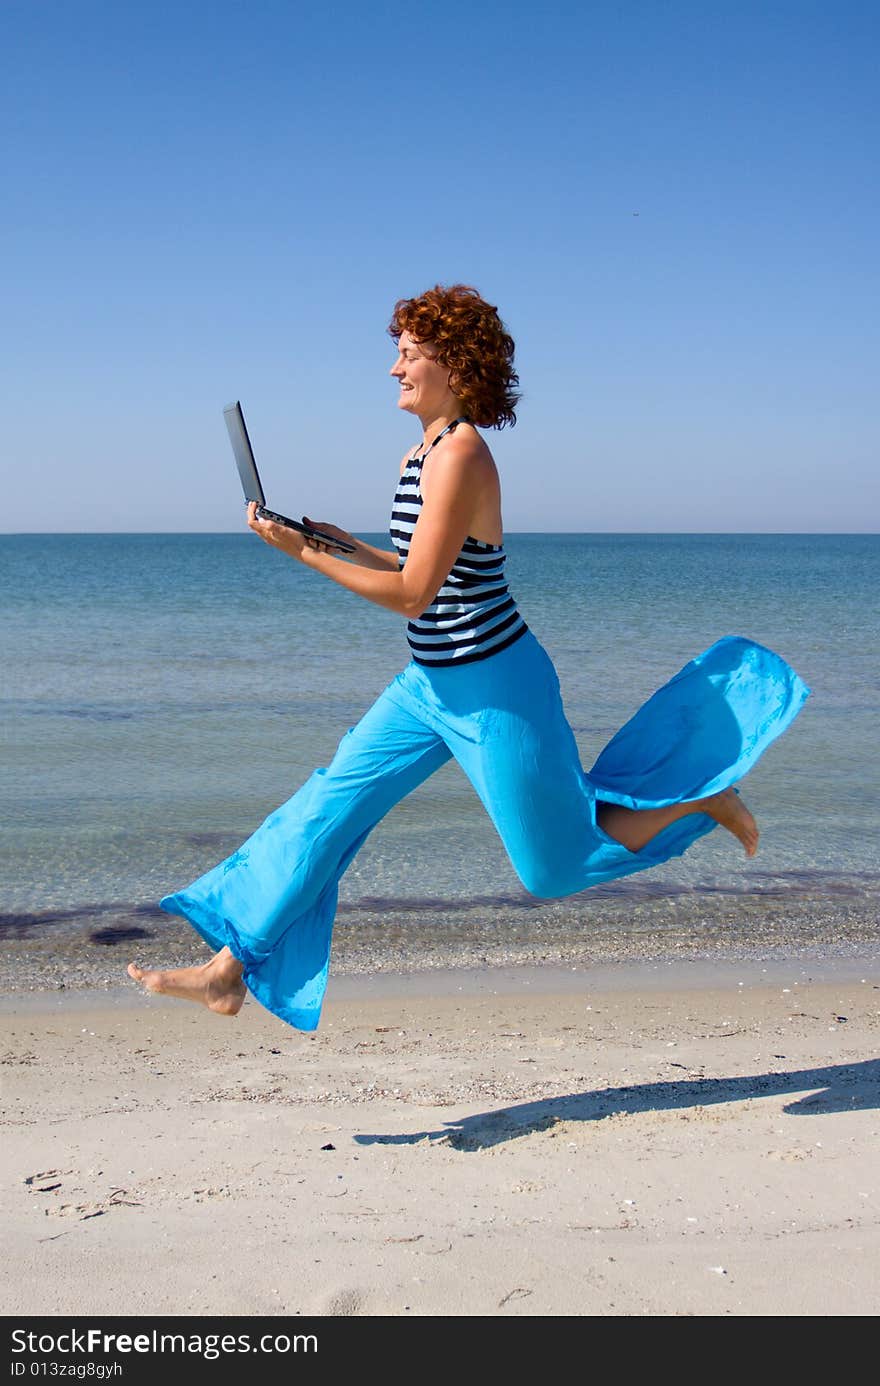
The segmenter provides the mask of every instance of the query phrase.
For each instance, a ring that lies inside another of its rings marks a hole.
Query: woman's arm
[[[367,568],[383,571],[397,571],[399,566],[397,551],[385,550],[369,544],[332,524],[314,520],[304,515],[303,520],[315,528],[351,544],[355,546],[355,552],[351,554],[336,552],[332,556],[350,563]],[[313,541],[322,552],[331,552],[317,541]]]
[[[423,497],[423,504],[412,538],[405,567],[399,572],[342,562],[329,554],[309,547],[302,534],[256,517],[255,507],[249,507],[249,525],[260,537],[357,595],[409,618],[418,616],[430,605],[449,572],[470,529],[477,500],[486,486],[495,484],[494,468],[480,440],[452,436],[441,454],[432,459],[431,492]]]

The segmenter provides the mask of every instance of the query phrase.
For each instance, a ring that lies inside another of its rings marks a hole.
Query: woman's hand
[[[358,541],[348,532],[332,524],[314,520],[304,514],[302,518],[304,523],[332,537],[357,547]],[[306,538],[306,546],[318,552],[331,553],[337,552],[333,547],[313,538]]]
[[[286,553],[293,558],[303,561],[303,551],[306,545],[305,536],[297,531],[258,516],[256,501],[248,503],[248,525],[264,542]]]

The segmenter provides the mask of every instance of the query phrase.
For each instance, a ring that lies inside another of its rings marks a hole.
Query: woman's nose
[[[399,357],[390,370],[390,374],[395,377],[403,374],[402,361],[402,357]]]

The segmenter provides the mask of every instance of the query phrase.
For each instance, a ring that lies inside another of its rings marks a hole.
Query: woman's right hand
[[[332,524],[318,521],[303,515],[302,520],[306,524],[346,543],[356,546],[358,541],[348,532]],[[307,546],[319,552],[337,552],[333,548],[317,539],[307,537],[305,541]]]

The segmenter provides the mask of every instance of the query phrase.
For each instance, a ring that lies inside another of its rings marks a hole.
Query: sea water
[[[228,854],[334,752],[337,742],[408,659],[404,620],[342,590],[246,534],[0,535],[0,710],[1,720],[0,920],[17,927],[125,913],[180,888]],[[702,893],[771,890],[809,904],[839,893],[865,897],[880,886],[877,730],[880,696],[880,536],[513,534],[506,537],[509,582],[527,623],[554,659],[585,769],[640,703],[693,656],[724,634],[745,635],[774,649],[793,665],[813,691],[803,711],[741,787],[762,828],[761,853],[749,862],[728,834],[716,831],[682,859],[607,890]],[[343,880],[341,897],[347,918],[378,901],[425,901],[441,920],[476,897],[501,918],[524,894],[473,790],[454,764],[445,767],[380,823]]]

